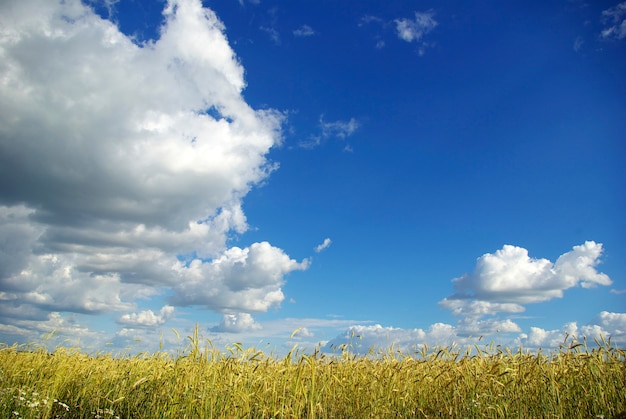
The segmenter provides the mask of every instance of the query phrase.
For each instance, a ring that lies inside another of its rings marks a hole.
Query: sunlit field
[[[492,345],[479,347],[426,349],[413,353],[394,351],[358,356],[351,354],[348,348],[338,348],[338,355],[299,352],[296,347],[288,355],[278,358],[235,343],[224,351],[219,351],[196,335],[188,337],[189,345],[177,355],[162,353],[122,356],[118,354],[88,355],[78,350],[58,348],[52,353],[32,347],[5,346],[0,349],[0,414],[2,418],[359,418],[423,417],[486,418],[492,417],[541,418],[624,418],[626,409],[626,352],[603,341],[588,346],[584,343],[567,344],[554,353],[515,351]]]

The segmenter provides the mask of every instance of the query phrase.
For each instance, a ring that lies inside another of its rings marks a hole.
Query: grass
[[[346,351],[334,357],[318,353],[306,354],[294,350],[282,358],[275,358],[253,348],[245,349],[236,343],[223,352],[213,349],[208,341],[203,349],[196,330],[187,349],[175,356],[160,353],[121,357],[104,354],[90,356],[78,350],[58,348],[54,354],[30,347],[6,346],[0,349],[0,418],[368,418],[443,417],[466,418],[624,418],[626,409],[626,352],[604,341],[592,350],[584,344],[572,344],[552,354],[515,352],[494,345],[462,351],[450,347],[409,354],[394,352],[357,356]]]

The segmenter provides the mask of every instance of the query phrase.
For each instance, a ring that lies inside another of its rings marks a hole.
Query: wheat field
[[[381,418],[624,418],[626,410],[626,352],[603,340],[589,349],[585,343],[570,344],[551,354],[514,351],[494,345],[461,349],[449,348],[423,349],[415,354],[393,351],[357,356],[345,348],[340,354],[304,353],[294,348],[288,355],[278,358],[236,343],[222,351],[215,350],[208,341],[202,342],[196,333],[189,338],[189,345],[175,356],[160,352],[130,356],[106,354],[88,355],[78,350],[58,348],[52,354],[43,349],[4,345],[0,350],[0,418]]]

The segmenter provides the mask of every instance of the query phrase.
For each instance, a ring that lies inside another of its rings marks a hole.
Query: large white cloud
[[[598,272],[595,268],[603,251],[602,244],[588,241],[581,245],[574,246],[572,250],[562,255],[553,263],[546,259],[538,259],[530,258],[526,249],[519,247],[507,245],[493,254],[489,253],[478,258],[474,271],[453,280],[456,293],[439,302],[441,306],[451,310],[456,315],[476,318],[500,312],[516,313],[524,311],[523,304],[536,303],[562,297],[565,290],[579,285],[586,288],[598,285],[609,285],[613,282],[606,274]]]
[[[29,313],[31,319],[48,318],[50,312],[96,313],[110,310],[131,311],[137,299],[174,289],[173,304],[198,304],[215,311],[262,311],[281,302],[283,276],[293,270],[306,268],[307,261],[297,262],[265,242],[228,250],[227,242],[230,232],[245,232],[247,225],[240,201],[252,187],[265,179],[277,166],[266,159],[269,149],[281,141],[282,114],[273,110],[254,110],[243,100],[244,70],[228,43],[223,25],[212,11],[202,7],[200,0],[170,0],[166,6],[159,39],[138,46],[111,22],[101,18],[79,1],[8,0],[0,3],[0,283],[3,303],[0,313],[3,324],[11,324],[17,313]],[[147,311],[121,320],[145,324]]]

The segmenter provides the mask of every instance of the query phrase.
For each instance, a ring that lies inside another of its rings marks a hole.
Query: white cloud
[[[223,255],[208,263],[196,259],[187,266],[180,262],[176,268],[181,279],[173,288],[173,295],[170,300],[172,304],[181,306],[198,305],[223,313],[246,312],[263,312],[274,306],[278,306],[285,298],[281,288],[284,283],[284,276],[292,271],[306,269],[309,263],[306,259],[300,262],[291,259],[280,249],[272,246],[266,242],[260,242],[245,248],[234,247],[225,251]]]
[[[529,257],[526,249],[519,247],[507,245],[493,254],[486,254],[478,258],[473,274],[465,274],[453,280],[456,293],[439,302],[443,307],[452,310],[455,315],[479,317],[500,312],[518,313],[524,310],[523,304],[536,303],[562,297],[565,290],[579,285],[585,288],[601,285],[609,285],[613,283],[607,275],[596,271],[595,267],[599,262],[602,251],[602,245],[588,240],[582,245],[573,247],[573,250],[562,255],[553,263],[546,259],[534,259]]]
[[[317,33],[308,25],[304,25],[299,28],[293,31],[294,36],[299,37],[307,37],[315,35]]]
[[[324,120],[324,115],[320,115],[319,126],[320,130],[319,134],[309,136],[308,140],[299,142],[299,146],[303,148],[310,149],[317,147],[326,139],[333,138],[344,140],[348,137],[353,135],[360,127],[360,124],[354,117],[347,121],[343,120],[328,122]],[[345,151],[352,151],[350,146],[346,145]]]
[[[314,337],[314,333],[309,330],[309,329],[305,327],[301,327],[294,331],[290,336],[293,339],[301,339],[310,338]]]
[[[268,26],[260,26],[259,29],[268,34],[268,35],[274,44],[279,45],[280,45],[281,41],[280,33],[274,27]]]
[[[529,349],[548,348],[556,348],[565,343],[568,337],[577,335],[578,327],[574,321],[563,326],[563,329],[551,330],[547,330],[537,327],[530,327],[530,330],[528,334],[521,334],[518,340],[520,344],[519,346]]]
[[[607,9],[602,12],[602,19],[604,23],[610,25],[602,30],[601,34],[602,38],[612,38],[620,40],[626,37],[626,2],[622,2],[613,7]]]
[[[265,154],[281,141],[282,114],[272,110],[254,110],[243,100],[244,70],[227,41],[222,22],[198,0],[170,0],[167,4],[159,40],[139,45],[79,1],[8,0],[0,3],[0,285],[4,295],[0,318],[5,325],[14,324],[18,312],[27,313],[32,320],[44,318],[51,312],[99,313],[105,311],[132,311],[137,300],[173,289],[173,300],[181,304],[200,304],[214,311],[242,310],[262,311],[281,302],[283,275],[293,270],[306,268],[308,261],[294,262],[284,252],[265,243],[255,243],[245,249],[228,249],[227,238],[232,232],[243,233],[248,228],[241,204],[248,191],[267,178],[276,166],[268,162]],[[148,312],[141,312],[125,321],[147,322]]]
[[[371,347],[384,351],[392,347],[405,353],[419,351],[423,348],[449,347],[453,346],[462,347],[471,346],[482,343],[488,345],[499,344],[514,350],[521,347],[529,350],[546,349],[557,349],[566,342],[587,340],[587,344],[592,348],[595,344],[594,339],[611,339],[611,343],[623,347],[626,343],[626,313],[612,313],[604,311],[586,325],[579,326],[574,322],[567,323],[561,329],[547,330],[533,326],[526,332],[509,319],[504,320],[492,319],[476,321],[470,319],[459,322],[456,326],[443,323],[432,324],[428,329],[406,329],[373,325],[366,326],[360,325],[352,326],[328,342],[323,349],[328,352],[339,351],[342,347],[358,354],[366,354]]]
[[[487,301],[462,299],[453,297],[449,298],[444,298],[439,304],[444,308],[452,311],[452,315],[473,318],[479,318],[488,315],[500,312],[513,313],[519,313],[525,311],[524,307],[522,305],[513,303],[495,303]]]
[[[249,313],[238,313],[236,314],[230,314],[224,315],[219,325],[211,329],[212,331],[216,332],[239,333],[249,331],[258,330],[262,328],[253,318]]]
[[[378,324],[369,326],[361,325],[352,326],[342,333],[326,343],[323,349],[327,352],[338,352],[345,349],[358,354],[365,354],[372,349],[376,351],[384,351],[391,347],[404,352],[420,351],[425,345],[430,347],[437,346],[449,346],[464,339],[458,337],[454,326],[443,323],[434,323],[428,330],[418,329],[406,329],[390,327],[384,327]]]
[[[423,36],[432,31],[438,24],[434,18],[434,12],[430,11],[426,12],[415,12],[415,20],[408,19],[404,18],[395,20],[397,34],[399,38],[407,42],[417,42],[422,40]]]
[[[332,240],[329,238],[325,238],[323,242],[320,244],[316,246],[314,250],[318,253],[327,248],[332,244]]]
[[[128,326],[135,327],[153,327],[162,325],[173,315],[175,308],[166,304],[156,315],[152,310],[147,310],[136,313],[124,314],[118,319],[118,323]]]
[[[604,330],[606,330],[609,335],[620,340],[620,342],[626,342],[626,313],[615,313],[604,311],[596,316],[589,324],[588,326],[593,325],[598,325]]]
[[[515,345],[522,345],[530,349],[545,348],[557,348],[568,340],[581,342],[585,339],[589,346],[594,346],[596,340],[598,342],[611,340],[611,344],[621,347],[626,346],[626,313],[615,313],[603,311],[586,325],[578,326],[576,322],[571,322],[564,325],[561,329],[547,330],[537,327],[531,327],[529,334],[521,334],[515,341]]]
[[[366,15],[360,18],[358,25],[359,27],[363,26],[368,25],[371,23],[375,23],[377,24],[384,25],[385,21],[382,19],[376,16],[370,15]]]
[[[360,126],[360,125],[355,118],[351,118],[351,119],[347,121],[343,121],[325,122],[322,115],[320,118],[320,125],[322,133],[322,136],[326,138],[331,137],[335,137],[343,139],[352,135],[353,135]]]
[[[578,36],[574,41],[573,45],[573,49],[575,52],[579,52],[582,48],[584,44],[584,41],[582,37]]]
[[[502,320],[500,319],[492,318],[484,320],[479,320],[471,318],[466,318],[459,321],[456,327],[456,332],[458,336],[472,336],[476,337],[485,336],[490,336],[499,333],[504,333],[521,332],[521,327],[509,319]]]

